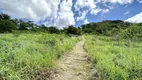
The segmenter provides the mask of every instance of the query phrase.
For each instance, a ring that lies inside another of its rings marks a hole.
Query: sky
[[[39,24],[43,24],[47,26],[55,26],[60,29],[69,25],[73,25],[77,27],[81,25],[86,24],[92,22],[99,22],[105,20],[123,20],[125,21],[138,23],[142,22],[142,0],[0,0],[0,13],[4,13],[9,14],[12,18],[16,18],[26,20],[34,21],[34,23]]]

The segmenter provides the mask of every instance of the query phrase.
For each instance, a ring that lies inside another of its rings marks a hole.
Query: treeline
[[[19,20],[17,19],[11,19],[11,17],[9,15],[5,14],[0,14],[0,33],[6,33],[18,31],[26,31],[41,32],[56,33],[56,34],[63,33],[70,34],[68,33],[72,34],[76,34],[81,35],[81,33],[79,29],[71,25],[71,26],[66,27],[63,29],[58,29],[57,27],[53,26],[48,27],[48,26],[43,25],[39,25],[35,24],[31,21],[26,22],[20,19]]]
[[[17,19],[11,19],[11,17],[9,15],[5,14],[0,14],[0,33],[4,33],[18,31],[29,31],[40,32],[38,31],[42,32],[55,33],[60,34],[58,33],[74,34],[78,35],[85,34],[94,34],[110,36],[115,36],[116,38],[116,34],[118,36],[120,36],[124,38],[137,38],[142,37],[142,23],[131,23],[120,20],[106,20],[101,22],[93,23],[86,24],[81,26],[77,28],[73,26],[68,26],[62,29],[58,29],[58,28],[53,26],[49,27],[48,27],[44,25],[39,25],[35,24],[31,21],[26,22],[20,19],[19,20]]]
[[[86,24],[81,26],[80,28],[82,31],[82,33],[91,33],[100,35],[111,36],[121,38],[138,39],[142,38],[142,23],[131,23],[120,20],[107,20],[100,22],[96,23],[92,23]]]

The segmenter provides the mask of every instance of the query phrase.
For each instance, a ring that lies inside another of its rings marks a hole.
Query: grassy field
[[[64,34],[58,34],[38,33],[14,33],[10,34],[0,34],[0,80],[2,79],[13,80],[35,80],[38,73],[43,70],[48,70],[53,68],[57,66],[56,63],[59,58],[65,53],[71,50],[74,45],[79,41],[79,38],[72,38]],[[134,41],[123,39],[117,39],[110,37],[94,35],[85,35],[86,43],[85,41],[84,49],[88,52],[91,57],[91,60],[96,68],[101,80],[142,80],[142,41]]]
[[[58,35],[57,34],[39,33],[14,33],[12,34],[0,34],[0,79],[13,80],[31,80],[36,78],[36,74],[40,72],[41,70],[45,69],[49,70],[47,69],[51,68],[56,65],[56,61],[66,52],[72,49],[72,47],[80,40],[77,38],[73,38],[69,37],[66,35],[62,34]]]
[[[88,36],[90,35],[86,36],[85,35],[86,41],[84,48],[91,56],[92,61],[96,67],[101,78],[101,80],[142,80],[142,42],[140,41],[121,40],[111,38],[109,37],[92,35]]]

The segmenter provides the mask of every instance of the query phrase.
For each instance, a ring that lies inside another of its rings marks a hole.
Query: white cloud
[[[142,21],[142,12],[138,14],[137,14],[134,16],[124,21],[128,22],[137,23],[141,23]]]
[[[48,23],[52,23],[53,26],[54,25],[59,26],[60,29],[61,27],[73,24],[73,25],[75,24],[74,19],[73,13],[71,9],[72,5],[72,0],[62,0],[62,3],[61,0],[0,0],[0,9],[2,9],[4,13],[7,13],[11,15],[16,17],[17,18],[26,18],[35,22],[38,22],[42,20],[44,21],[44,20],[48,19],[50,20],[45,23],[46,24],[52,25],[51,24]],[[58,7],[60,4],[60,8]],[[64,21],[66,22],[63,22]]]
[[[107,9],[103,9],[102,12],[104,14],[109,12],[111,10]]]
[[[98,8],[96,9],[92,9],[90,12],[90,14],[95,15],[102,11],[102,9]]]
[[[86,16],[86,14],[90,11],[91,14],[95,14],[96,12],[95,13],[96,9],[96,6],[97,8],[95,1],[93,0],[77,0],[74,7],[75,7],[75,12],[76,10],[79,14],[79,17],[76,18],[77,21],[80,21],[85,20]],[[83,12],[82,10],[83,8]]]
[[[136,0],[140,3],[142,3],[142,0]]]
[[[15,1],[11,0],[1,0],[0,3],[0,8],[2,8],[3,9],[5,13],[9,13],[10,15],[14,15],[19,18],[28,18],[30,20],[37,21],[42,20],[48,17],[53,16],[56,14],[57,14],[58,6],[58,5],[60,2],[60,0],[13,0]]]
[[[84,24],[88,24],[89,23],[88,19],[85,19],[84,22]]]
[[[85,20],[84,12],[82,12],[88,10],[86,11],[90,12],[91,15],[98,15],[96,14],[100,13],[104,14],[110,12],[110,10],[114,8],[114,5],[112,4],[117,4],[117,3],[122,5],[131,3],[134,1],[132,0],[77,0],[75,4],[75,11],[79,13],[79,17],[77,17],[77,21],[81,20]],[[103,7],[99,5],[101,4],[105,6],[102,8]],[[105,3],[112,3],[108,5],[108,4]]]
[[[123,14],[126,15],[130,13],[130,11],[128,11]]]
[[[94,0],[77,0],[75,4],[75,10],[78,11],[82,8],[86,8],[91,9],[96,8],[96,6]]]
[[[114,3],[125,4],[132,3],[134,1],[132,0],[97,0],[97,4],[98,2],[107,3],[113,3],[116,4]]]
[[[59,27],[57,28],[62,28],[67,26],[70,25],[75,25],[74,14],[72,11],[72,0],[63,0],[60,5],[60,7],[57,19],[55,21],[55,25]]]
[[[88,10],[84,11],[81,13],[80,14],[77,18],[76,20],[79,21],[84,20],[86,17],[87,12],[88,14]]]

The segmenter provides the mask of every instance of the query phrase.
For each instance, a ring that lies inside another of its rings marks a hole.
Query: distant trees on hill
[[[114,28],[121,29],[119,28],[124,29],[125,29],[131,25],[132,23],[125,22],[120,20],[111,20],[113,21],[109,20],[106,20],[101,22],[95,23],[91,23],[83,25],[81,27],[83,31],[83,33],[91,33],[102,34],[106,34],[106,32],[112,30]]]
[[[121,20],[105,20],[101,22],[85,24],[80,26],[80,27],[77,28],[72,25],[66,27],[62,29],[58,29],[58,28],[53,26],[49,27],[48,27],[44,25],[39,25],[35,24],[31,21],[26,22],[22,20],[15,19],[11,19],[11,17],[9,15],[5,14],[0,14],[0,33],[11,32],[15,30],[24,31],[22,30],[26,31],[43,32],[54,33],[58,34],[60,33],[71,34],[75,34],[80,35],[85,33],[90,34],[106,35],[109,36],[117,35],[121,33],[121,36],[127,37],[131,38],[135,36],[140,37],[142,37],[141,34],[142,36],[142,23],[133,23],[125,22]]]
[[[5,14],[0,14],[0,33],[8,32],[12,32],[12,30],[16,30],[17,28],[16,27],[16,23],[12,20],[11,20],[9,15]]]
[[[80,29],[75,27],[72,25],[67,27],[66,27],[62,30],[67,34],[74,34],[81,35],[81,30]]]

